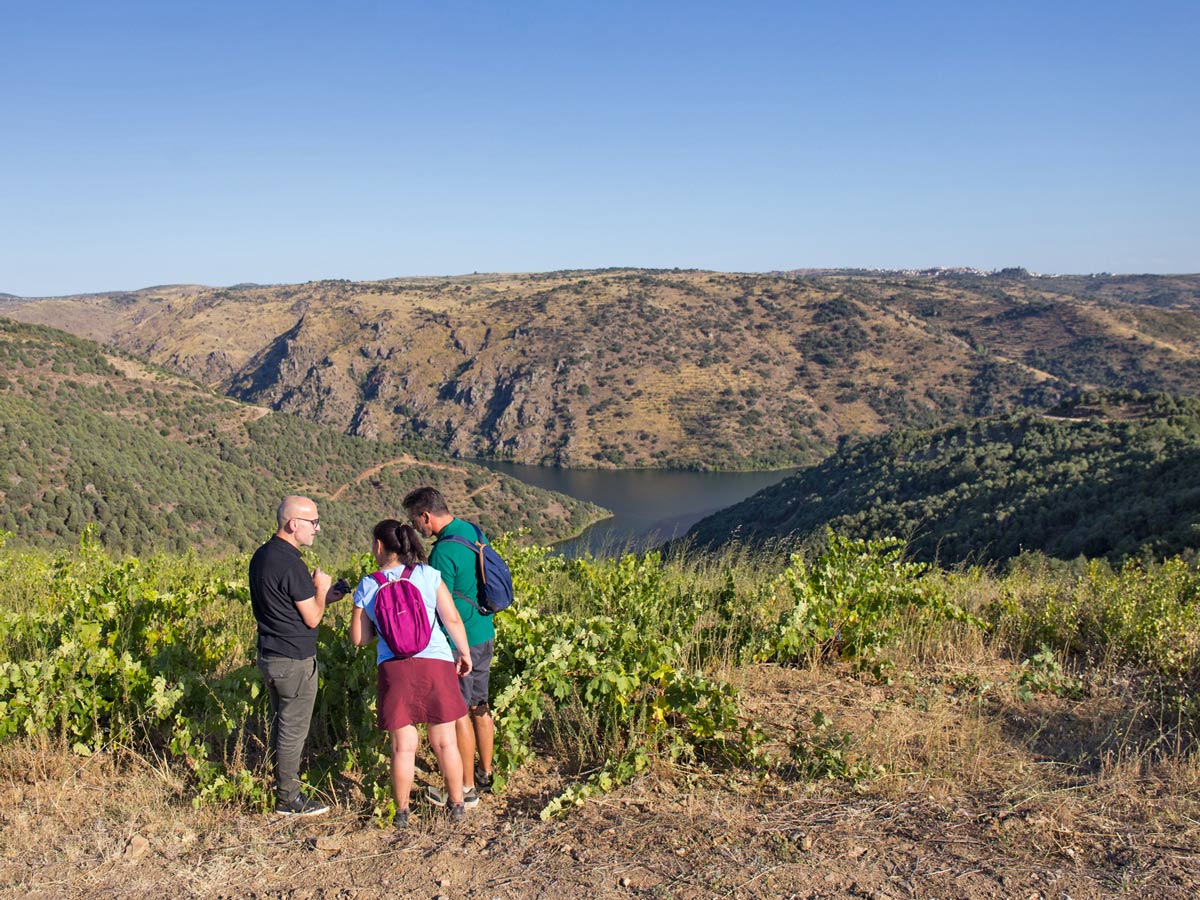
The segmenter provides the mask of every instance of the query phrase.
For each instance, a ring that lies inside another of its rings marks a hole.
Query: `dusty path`
[[[388,468],[400,465],[419,465],[429,468],[448,471],[468,472],[463,466],[419,460],[411,455],[404,455],[384,461],[361,472],[351,481],[344,483],[329,497],[329,501],[337,501],[349,489],[360,484],[365,480]],[[465,496],[469,499],[486,490],[493,489],[499,485],[499,478],[495,478]]]

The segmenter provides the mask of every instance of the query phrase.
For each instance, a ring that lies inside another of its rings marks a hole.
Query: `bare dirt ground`
[[[84,759],[43,746],[12,742],[0,749],[0,896],[27,898],[194,898],[276,900],[370,900],[374,898],[923,898],[1078,900],[1117,897],[1192,900],[1200,895],[1200,796],[1194,765],[1186,759],[1151,765],[1127,739],[1114,758],[1093,768],[1065,764],[1060,756],[1091,745],[1111,718],[1110,698],[1016,706],[969,704],[923,685],[879,686],[824,673],[763,668],[749,672],[742,687],[746,712],[782,739],[819,709],[853,734],[887,773],[858,788],[835,782],[809,783],[778,771],[769,778],[748,769],[718,775],[670,766],[546,823],[536,813],[564,783],[551,758],[515,774],[503,794],[486,796],[464,825],[453,826],[427,807],[414,806],[415,819],[404,833],[378,828],[352,799],[343,799],[329,815],[300,821],[222,808],[194,809],[178,777],[145,757],[116,753]]]

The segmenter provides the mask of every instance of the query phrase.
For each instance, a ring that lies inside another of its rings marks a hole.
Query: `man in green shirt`
[[[469,714],[456,722],[456,734],[463,765],[464,804],[469,807],[478,803],[479,792],[490,788],[494,739],[494,725],[489,706],[489,678],[494,646],[495,630],[491,617],[482,613],[478,606],[477,554],[468,546],[443,538],[460,537],[473,544],[479,537],[475,525],[452,516],[442,494],[434,488],[426,486],[416,489],[405,496],[402,504],[414,528],[425,538],[434,537],[435,541],[430,556],[430,564],[439,570],[462,618],[471,652],[472,672],[459,681]],[[430,799],[437,804],[442,795],[440,791],[430,788]],[[476,750],[480,761],[475,764]]]

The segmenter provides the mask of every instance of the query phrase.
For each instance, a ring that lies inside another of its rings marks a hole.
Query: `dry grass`
[[[1130,702],[1130,680],[1097,681],[1080,700],[1041,695],[1023,702],[1012,688],[1018,669],[996,653],[981,652],[972,664],[955,656],[931,660],[887,686],[856,677],[840,665],[799,670],[757,665],[738,672],[745,715],[763,728],[775,753],[786,759],[788,741],[812,730],[812,714],[820,710],[837,730],[853,733],[853,753],[885,765],[885,775],[857,785],[792,780],[786,767],[767,775],[750,769],[724,773],[664,765],[634,784],[581,806],[562,820],[543,824],[536,813],[563,785],[562,762],[549,756],[517,773],[503,795],[490,797],[458,830],[421,809],[411,829],[396,837],[344,802],[327,817],[297,822],[226,808],[192,808],[185,783],[163,763],[117,749],[85,760],[45,740],[7,743],[0,758],[0,820],[3,824],[0,895],[29,898],[158,897],[190,898],[559,897],[906,897],[1194,898],[1200,888],[1200,763],[1147,739],[1158,725]]]

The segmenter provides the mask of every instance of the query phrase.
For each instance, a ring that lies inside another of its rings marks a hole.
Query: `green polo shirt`
[[[469,645],[476,646],[494,639],[495,630],[492,618],[481,613],[476,606],[478,589],[478,556],[474,550],[456,542],[441,539],[447,536],[457,536],[474,543],[477,538],[474,525],[455,517],[436,535],[437,539],[430,554],[430,564],[441,572],[443,580],[451,592],[456,606],[463,620]]]

